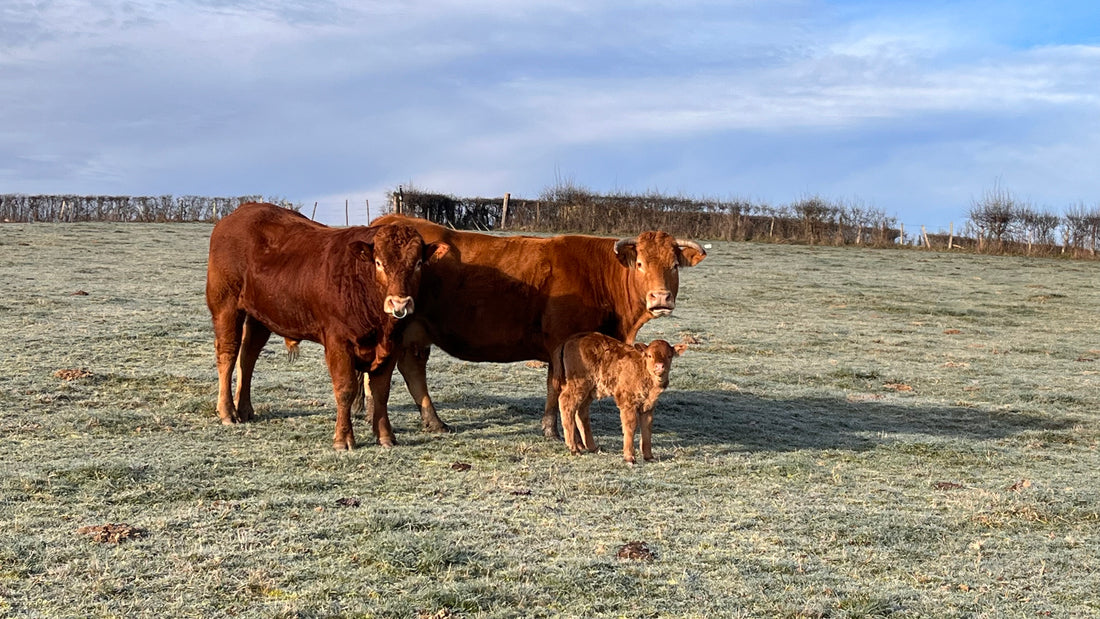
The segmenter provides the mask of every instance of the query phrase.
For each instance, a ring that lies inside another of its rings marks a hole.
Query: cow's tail
[[[301,341],[289,338],[284,338],[284,341],[287,352],[287,360],[292,363],[298,359],[300,352],[299,345]]]

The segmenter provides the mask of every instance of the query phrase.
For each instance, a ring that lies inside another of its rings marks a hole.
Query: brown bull
[[[296,212],[268,204],[245,204],[219,222],[211,233],[206,294],[214,325],[219,381],[218,414],[224,424],[248,421],[254,416],[249,390],[256,359],[272,332],[288,338],[321,342],[332,379],[337,408],[334,448],[354,449],[355,443],[349,408],[359,389],[356,372],[367,372],[371,387],[373,432],[383,446],[395,443],[386,408],[391,374],[396,359],[394,339],[405,319],[419,309],[414,299],[421,277],[421,263],[447,253],[446,244],[425,244],[414,228],[402,224],[334,229],[313,222]],[[235,362],[240,372],[235,403],[231,393]]]
[[[676,304],[680,267],[695,266],[707,255],[696,242],[679,240],[661,231],[647,231],[633,238],[617,239],[575,235],[550,237],[498,236],[452,230],[425,220],[389,214],[376,220],[372,225],[412,225],[427,242],[448,244],[451,255],[425,269],[421,285],[423,300],[402,336],[397,366],[421,412],[424,428],[434,431],[446,430],[434,407],[426,385],[426,365],[432,343],[458,359],[480,362],[509,362],[537,359],[549,363],[547,397],[542,423],[545,436],[557,439],[558,398],[561,384],[553,353],[570,335],[594,330],[631,344],[640,328],[651,318],[671,314]]]

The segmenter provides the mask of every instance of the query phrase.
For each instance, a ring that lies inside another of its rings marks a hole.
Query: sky
[[[0,193],[229,196],[259,194],[295,201],[326,223],[343,225],[345,200],[351,204],[351,224],[366,223],[366,203],[375,217],[398,185],[459,196],[534,198],[560,181],[598,192],[661,193],[782,205],[810,195],[880,209],[907,226],[927,225],[931,231],[962,225],[972,202],[996,186],[1035,207],[1060,213],[1074,204],[1100,205],[1100,2],[793,0],[752,1],[452,0],[3,0],[0,4]]]

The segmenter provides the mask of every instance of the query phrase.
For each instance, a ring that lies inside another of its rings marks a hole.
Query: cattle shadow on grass
[[[654,422],[655,444],[717,448],[726,452],[790,451],[805,449],[867,450],[899,436],[952,439],[995,440],[1031,431],[1053,431],[1069,429],[1076,423],[1073,419],[960,407],[923,405],[882,401],[853,402],[829,397],[773,399],[726,391],[675,391],[663,393],[657,405]],[[474,431],[502,439],[529,438],[541,435],[540,419],[545,398],[495,396],[487,395],[437,403],[442,417],[457,432]],[[591,418],[597,441],[606,448],[622,439],[618,410],[609,398],[592,403]]]

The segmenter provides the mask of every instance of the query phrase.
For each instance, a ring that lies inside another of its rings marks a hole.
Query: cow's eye
[[[643,264],[640,260],[636,262],[636,266],[638,269],[642,269],[643,268]]]
[[[422,265],[423,260],[417,260],[415,267],[416,269],[420,269]]]
[[[381,260],[376,258],[375,263],[377,269],[382,270],[383,268],[383,264]]]

